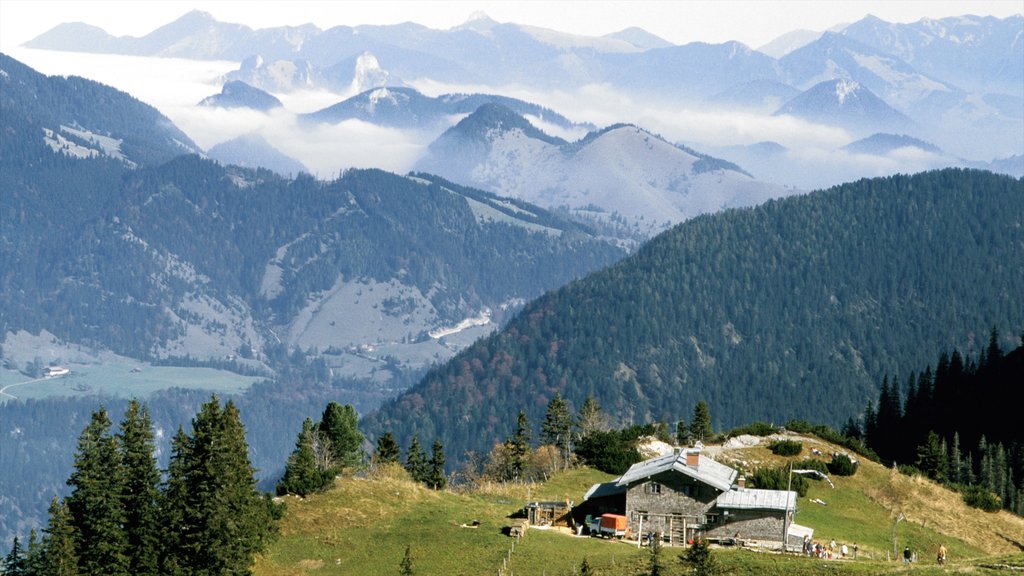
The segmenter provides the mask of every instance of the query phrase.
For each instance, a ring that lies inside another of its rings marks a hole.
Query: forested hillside
[[[629,259],[530,303],[502,332],[480,341],[428,375],[422,382],[365,419],[365,428],[373,435],[390,430],[404,443],[414,434],[439,438],[455,457],[469,449],[481,452],[510,435],[519,408],[536,424],[556,391],[577,409],[590,394],[619,422],[676,421],[702,398],[711,405],[716,429],[756,420],[779,422],[797,418],[837,425],[861,411],[885,374],[907,365],[925,365],[938,351],[955,347],[969,351],[985,345],[991,326],[1015,342],[1024,322],[1024,181],[977,171],[945,170],[915,175],[863,180],[803,196],[694,219],[654,239]]]

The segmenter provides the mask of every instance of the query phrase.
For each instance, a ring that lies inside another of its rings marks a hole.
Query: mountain
[[[841,79],[852,81],[864,86],[889,104],[905,112],[909,112],[917,105],[930,99],[963,97],[963,90],[940,80],[924,75],[906,62],[841,34],[826,32],[819,39],[780,58],[778,62],[789,84],[801,89],[806,89],[823,81]]]
[[[1024,76],[1024,36],[1020,33],[1024,26],[1024,16],[1018,15],[1002,18],[966,15],[939,19],[925,18],[913,23],[890,23],[870,15],[840,31],[842,35],[898,58],[925,74],[946,80],[962,88],[981,93],[993,92],[1019,95]]]
[[[0,106],[3,140],[8,149],[22,143],[30,143],[35,150],[43,144],[70,157],[101,157],[115,159],[129,166],[145,165],[163,162],[181,154],[196,153],[199,149],[194,142],[154,108],[126,94],[99,83],[79,77],[45,76],[0,52],[0,83],[3,87]]]
[[[558,208],[621,238],[645,238],[690,217],[731,207],[752,205],[786,193],[782,188],[760,182],[735,165],[674,144],[633,125],[615,125],[589,134],[573,144],[547,135],[511,110],[498,104],[482,107],[445,132],[429,146],[427,155],[417,164],[417,169],[441,175],[449,179],[551,208]]]
[[[210,96],[199,102],[200,106],[231,108],[248,108],[266,112],[283,106],[280,100],[266,92],[240,81],[230,81],[225,83],[220,94]]]
[[[470,327],[492,329],[516,304],[619,258],[623,253],[584,228],[537,207],[448,183],[429,175],[408,178],[377,171],[350,171],[333,182],[317,182],[306,174],[289,181],[267,172],[220,166],[195,155],[190,141],[153,109],[113,89],[76,78],[47,78],[5,56],[1,61],[3,123],[0,163],[5,173],[4,220],[0,253],[8,273],[2,277],[0,333],[46,330],[65,342],[86,342],[136,359],[221,358],[277,340],[306,349],[383,347],[399,366],[408,360],[415,369],[452,353]],[[264,160],[270,153],[265,142],[248,138],[213,151],[216,157],[240,151],[247,157],[230,163]],[[339,352],[333,362],[338,367],[363,356]],[[280,170],[299,175],[299,166],[287,165]],[[343,319],[344,331],[328,324]]]
[[[901,148],[914,148],[924,152],[941,155],[943,151],[933,144],[908,136],[884,133],[877,133],[851,143],[842,148],[846,151],[858,154],[869,154],[883,156]]]
[[[238,70],[229,73],[224,76],[226,83],[241,82],[265,91],[282,92],[290,92],[303,89],[312,89],[328,82],[321,71],[305,60],[290,60],[286,59],[266,60],[261,56],[253,55],[243,59]]]
[[[218,144],[209,149],[206,155],[222,164],[236,165],[247,168],[265,168],[285,177],[292,177],[308,171],[300,162],[282,153],[270,145],[263,137],[253,134],[238,137]]]
[[[646,50],[671,47],[673,44],[656,35],[652,34],[641,28],[635,27],[630,27],[617,32],[605,35],[606,38],[628,42],[630,44],[641,50]]]
[[[1024,302],[1015,295],[1024,292],[1024,182],[986,172],[949,169],[915,175],[863,180],[814,193],[777,200],[752,209],[727,211],[690,220],[651,240],[629,258],[530,303],[498,333],[481,340],[429,373],[421,382],[364,419],[364,428],[376,436],[390,430],[404,443],[414,434],[440,439],[449,454],[484,453],[511,433],[519,409],[535,424],[542,421],[547,404],[557,391],[577,410],[590,394],[620,423],[673,422],[689,415],[699,399],[709,402],[716,430],[751,421],[782,422],[795,417],[837,425],[861,411],[883,375],[930,363],[939,351],[957,348],[971,355],[984,346],[993,325],[1013,343],[1024,328]]]
[[[427,130],[448,127],[452,117],[469,114],[485,104],[496,103],[515,111],[519,114],[531,116],[563,128],[578,128],[584,126],[573,122],[554,111],[536,104],[505,96],[484,94],[447,94],[436,97],[426,96],[412,88],[386,87],[366,91],[322,110],[301,116],[304,122],[337,124],[346,120],[355,119],[386,126]]]
[[[776,111],[775,115],[789,115],[818,123],[843,127],[859,134],[891,130],[907,131],[915,128],[914,123],[903,114],[887,104],[869,89],[855,81],[845,80],[826,80],[815,85],[786,103]]]
[[[777,59],[782,57],[800,48],[817,40],[822,36],[823,32],[803,29],[797,29],[783,34],[769,42],[757,48],[758,51]]]

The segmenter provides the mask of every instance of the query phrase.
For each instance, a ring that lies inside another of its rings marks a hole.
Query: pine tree
[[[136,576],[154,576],[158,573],[159,551],[161,539],[159,523],[159,491],[160,475],[155,458],[155,446],[151,420],[147,409],[133,399],[129,404],[122,422],[119,437],[124,478],[122,498],[125,512],[125,530],[129,572]]]
[[[48,525],[44,530],[45,536],[43,542],[43,570],[39,573],[49,576],[78,576],[78,559],[75,549],[76,536],[74,527],[71,522],[71,515],[66,503],[54,497],[48,511]]]
[[[92,414],[91,420],[80,436],[75,459],[74,470],[67,482],[72,490],[66,501],[71,514],[71,522],[77,533],[76,552],[79,563],[79,573],[85,576],[120,576],[129,574],[127,550],[127,538],[124,530],[125,516],[123,499],[124,472],[116,439],[110,434],[111,422],[105,409],[101,408]]]
[[[379,464],[384,464],[398,462],[400,455],[400,449],[391,432],[386,432],[378,438],[377,447],[374,457],[375,462]]]
[[[445,455],[443,446],[439,440],[435,440],[433,445],[432,454],[428,464],[429,469],[427,483],[430,487],[436,490],[443,490],[446,486],[447,480],[445,472]]]
[[[703,399],[696,404],[690,426],[690,434],[696,439],[702,442],[713,434],[710,412],[707,404]]]
[[[571,432],[573,425],[572,418],[567,405],[561,397],[560,392],[556,392],[555,397],[549,402],[544,420],[541,427],[542,442],[556,446],[562,451],[564,462],[568,465],[572,458],[571,439]]]
[[[656,537],[651,540],[649,550],[649,567],[648,574],[651,576],[662,576],[665,570],[661,558],[662,546],[660,538]]]
[[[418,440],[418,436],[414,435],[411,442],[407,455],[405,467],[411,478],[417,482],[426,482],[428,478],[428,465],[425,454]]]
[[[318,469],[314,445],[314,436],[316,432],[311,418],[306,418],[297,439],[295,449],[287,460],[283,477],[276,487],[277,495],[291,494],[305,496],[321,489],[327,484],[327,477],[330,471],[322,471]]]
[[[337,463],[342,466],[349,467],[359,466],[363,461],[362,444],[365,438],[358,428],[358,412],[350,405],[342,405],[336,402],[330,402],[325,408],[318,429],[325,434],[328,439]]]
[[[5,576],[27,576],[27,571],[25,553],[21,545],[17,536],[14,536],[12,546],[7,556],[5,556],[3,564],[3,570],[2,574]]]

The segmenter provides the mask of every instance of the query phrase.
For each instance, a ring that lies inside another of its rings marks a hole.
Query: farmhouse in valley
[[[780,546],[785,532],[789,546],[799,548],[805,536],[812,536],[812,530],[792,523],[796,509],[797,493],[790,491],[747,488],[743,477],[737,471],[706,456],[698,449],[677,449],[672,453],[632,465],[618,480],[593,486],[581,508],[593,514],[611,511],[617,505],[625,507],[617,511],[627,516],[630,535],[636,537],[654,533],[670,544],[682,544],[698,538],[723,541],[734,540],[757,545]]]

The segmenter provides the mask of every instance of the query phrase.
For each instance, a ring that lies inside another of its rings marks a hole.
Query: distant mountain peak
[[[835,82],[835,88],[836,96],[841,107],[844,104],[848,96],[860,90],[860,83],[850,80],[840,79]]]
[[[456,27],[457,30],[469,30],[482,33],[489,31],[500,24],[491,18],[483,11],[474,11],[463,24]]]
[[[386,70],[382,68],[376,56],[369,51],[365,51],[356,59],[355,69],[351,86],[354,92],[358,94],[366,91],[387,86],[390,82],[390,73]]]

